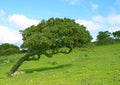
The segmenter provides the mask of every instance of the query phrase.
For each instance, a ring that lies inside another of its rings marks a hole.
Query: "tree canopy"
[[[46,57],[51,57],[55,54],[60,53],[70,53],[74,47],[80,47],[87,44],[91,42],[92,38],[88,30],[86,30],[86,27],[77,23],[73,20],[68,18],[51,18],[47,20],[42,20],[37,26],[33,26],[29,27],[26,29],[22,31],[20,31],[23,37],[23,45],[22,43],[21,47],[28,50],[28,53],[24,56],[19,59],[19,60],[13,67],[10,71],[10,74],[14,73],[17,69],[22,63],[22,62],[32,60],[38,60],[42,54],[48,56]],[[34,55],[38,55],[38,57],[34,57]]]
[[[100,31],[97,36],[97,42],[96,40],[97,45],[104,45],[108,44],[119,43],[120,41],[120,31],[111,32],[107,31]]]
[[[7,43],[4,43],[0,45],[0,56],[5,56],[18,53],[20,52],[19,47],[15,45]]]
[[[113,37],[114,35],[115,39],[120,39],[120,30],[118,31],[113,32]]]
[[[113,34],[108,31],[100,31],[97,36],[97,44],[99,45],[103,45],[113,43],[113,40],[111,36]]]
[[[66,48],[71,49],[75,47],[81,47],[81,46],[90,42],[92,38],[88,31],[87,31],[85,26],[77,24],[74,20],[67,18],[62,19],[60,18],[49,18],[51,19],[44,21],[46,20],[42,20],[41,23],[40,23],[36,26],[32,26],[28,28],[23,31],[20,32],[22,32],[23,40],[24,41],[21,47],[23,48],[27,48],[29,51],[29,52],[41,54],[48,54],[48,51],[52,53],[50,54],[59,53],[61,49],[62,48]]]

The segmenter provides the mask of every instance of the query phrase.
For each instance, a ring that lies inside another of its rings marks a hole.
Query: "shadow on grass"
[[[51,70],[63,68],[72,66],[72,64],[66,64],[64,65],[60,65],[52,67],[39,68],[33,69],[26,69],[21,71],[24,71],[26,73],[30,73],[43,71]]]

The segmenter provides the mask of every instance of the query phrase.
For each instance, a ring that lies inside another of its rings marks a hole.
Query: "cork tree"
[[[68,18],[51,18],[47,20],[42,20],[37,26],[33,26],[29,27],[24,30],[20,31],[23,37],[23,45],[22,43],[21,48],[27,49],[27,53],[17,61],[17,62],[11,69],[9,73],[9,75],[13,74],[22,64],[24,61],[39,60],[42,54],[48,57],[49,58],[51,58],[54,54],[63,53],[67,54],[71,52],[73,48],[78,47],[80,47],[91,42],[92,38],[88,30],[86,30],[86,27],[75,22],[76,21]]]

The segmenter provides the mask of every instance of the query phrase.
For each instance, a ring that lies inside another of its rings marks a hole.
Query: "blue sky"
[[[23,30],[28,27],[32,25],[36,25],[43,19],[47,19],[53,17],[58,17],[60,18],[67,17],[75,20],[77,23],[85,25],[90,32],[94,39],[94,40],[96,39],[95,37],[98,33],[99,31],[103,31],[107,30],[111,32],[118,30],[120,30],[120,0],[0,0],[0,43],[5,43],[22,44],[22,37],[20,33],[19,34],[19,30]]]

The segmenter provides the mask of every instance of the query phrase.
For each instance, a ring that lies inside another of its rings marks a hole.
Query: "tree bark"
[[[8,75],[8,76],[12,76],[10,75],[14,74],[24,61],[39,60],[41,56],[38,54],[37,57],[34,57],[35,53],[32,54],[28,53],[27,54],[20,58],[16,63],[11,69]],[[32,58],[29,56],[34,56]]]
[[[21,65],[21,64],[31,55],[27,54],[25,55],[18,60],[16,64],[12,67],[8,75],[9,76],[10,76],[15,73],[15,72]]]

